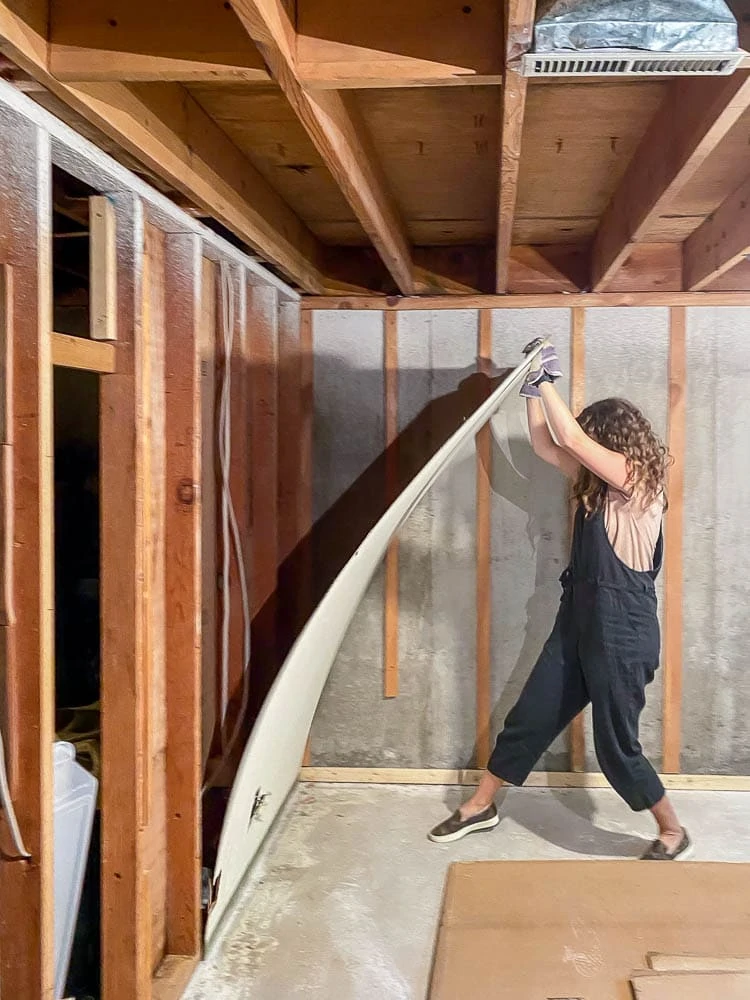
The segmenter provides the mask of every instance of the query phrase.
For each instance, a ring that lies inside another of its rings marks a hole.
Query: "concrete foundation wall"
[[[750,572],[750,404],[746,390],[750,367],[750,309],[732,308],[688,309],[687,334],[687,437],[684,545],[684,640],[683,769],[696,772],[750,774]]]
[[[401,531],[399,562],[399,696],[383,698],[384,618],[384,573],[378,573],[350,628],[319,707],[312,734],[312,763],[321,766],[453,768],[473,765],[476,722],[476,451],[472,445],[451,465]],[[735,333],[750,321],[750,310],[696,309],[688,311],[687,456],[685,494],[685,670],[683,771],[750,773],[750,684],[744,666],[744,652],[750,645],[749,584],[743,571],[750,548],[750,529],[733,512],[745,509],[750,498],[750,405],[744,411],[739,382],[750,365],[750,352]],[[568,484],[556,471],[535,458],[529,446],[523,401],[514,397],[492,422],[491,562],[492,616],[491,624],[493,731],[497,731],[521,688],[552,625],[559,597],[558,578],[568,559]],[[363,527],[362,506],[372,504],[372,521],[386,502],[382,313],[315,312],[313,332],[315,353],[314,504],[317,518],[334,509],[342,527],[350,521],[345,500]],[[398,322],[398,410],[402,483],[422,465],[476,405],[477,311],[401,312]],[[586,402],[612,395],[625,396],[644,409],[660,436],[667,436],[669,309],[591,309],[586,312]],[[566,374],[569,369],[570,311],[560,310],[495,310],[492,319],[492,361],[499,371],[516,365],[525,342],[542,333],[556,340]],[[641,728],[643,745],[657,768],[661,762],[662,681],[659,673],[649,691]],[[569,770],[567,738],[561,737],[537,765],[544,770]],[[587,769],[597,770],[589,721],[587,725]],[[726,383],[718,384],[719,362],[731,343],[735,354],[721,367]]]

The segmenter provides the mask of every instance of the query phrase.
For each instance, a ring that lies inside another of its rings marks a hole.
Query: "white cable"
[[[10,793],[5,760],[5,752],[3,739],[0,731],[0,803],[4,811],[16,851],[20,858],[30,859],[31,855],[25,847],[19,828]]]
[[[231,388],[231,357],[234,333],[234,299],[230,269],[223,259],[220,267],[222,331],[224,354],[224,371],[220,400],[218,438],[221,475],[222,585],[221,677],[220,698],[220,733],[222,753],[225,749],[224,726],[228,708],[229,668],[229,639],[230,617],[229,584],[230,560],[229,517],[230,494],[229,487],[229,465],[231,458],[231,422],[229,414],[229,407]]]
[[[224,374],[220,399],[218,436],[222,491],[221,515],[222,533],[222,602],[220,725],[221,759],[223,763],[229,755],[239,736],[249,701],[249,675],[251,644],[251,620],[249,595],[241,537],[230,490],[231,444],[231,359],[234,340],[235,315],[234,294],[231,270],[226,262],[222,261],[220,270],[222,306],[222,333],[224,349]],[[243,668],[241,701],[231,736],[226,738],[225,726],[229,700],[230,571],[231,552],[233,548],[241,593],[243,625]],[[206,780],[204,788],[210,786],[222,764]]]

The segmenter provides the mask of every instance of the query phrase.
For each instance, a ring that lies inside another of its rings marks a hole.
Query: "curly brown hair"
[[[578,418],[578,423],[588,436],[601,445],[626,457],[628,472],[628,487],[639,493],[644,507],[649,505],[663,494],[666,508],[665,486],[668,468],[672,461],[667,448],[655,433],[649,421],[637,407],[624,399],[609,398],[591,404],[582,411]],[[607,486],[596,474],[582,466],[573,487],[573,497],[584,506],[587,513],[593,513],[603,508]]]

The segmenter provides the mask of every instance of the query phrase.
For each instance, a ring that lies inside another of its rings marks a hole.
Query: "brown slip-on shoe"
[[[687,832],[683,827],[683,839],[675,850],[670,852],[662,841],[658,839],[654,841],[641,857],[641,860],[658,861],[673,861],[679,858],[684,860],[689,856],[692,851],[692,844]]]
[[[484,811],[472,817],[462,820],[459,809],[455,811],[450,817],[438,825],[428,834],[428,838],[434,843],[448,843],[456,841],[470,833],[492,829],[501,822],[494,802]]]

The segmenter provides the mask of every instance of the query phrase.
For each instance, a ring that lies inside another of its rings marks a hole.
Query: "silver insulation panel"
[[[731,52],[738,48],[737,22],[724,0],[684,0],[668,2],[664,0],[541,0],[535,30],[534,52],[579,51],[610,49],[643,50],[653,52]]]

